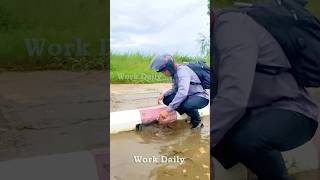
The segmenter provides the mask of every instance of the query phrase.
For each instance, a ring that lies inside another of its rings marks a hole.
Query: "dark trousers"
[[[176,110],[179,114],[183,114],[186,113],[189,117],[190,115],[192,127],[196,127],[200,122],[201,121],[200,116],[198,110],[208,105],[209,101],[208,99],[194,95],[192,96],[188,96],[180,105]],[[169,105],[172,101],[174,98],[176,94],[174,92],[173,94],[165,96],[163,99],[163,103],[166,105]]]
[[[212,149],[211,154],[227,169],[240,162],[257,175],[259,180],[288,180],[287,170],[281,152],[284,151],[290,150],[304,144],[313,137],[317,128],[318,124],[315,120],[310,119],[299,113],[287,110],[275,109],[270,109],[255,113],[247,113],[225,136],[220,143],[219,143]]]

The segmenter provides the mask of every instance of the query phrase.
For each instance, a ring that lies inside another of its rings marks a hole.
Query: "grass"
[[[143,55],[139,53],[111,53],[110,58],[110,79],[111,83],[159,83],[170,82],[171,80],[170,78],[166,77],[161,73],[158,73],[149,69],[149,65],[153,55]],[[209,58],[207,57],[203,58],[199,57],[195,57],[176,54],[173,55],[177,63],[188,62],[197,59],[204,59],[209,65]]]
[[[23,1],[25,0],[0,0],[0,70],[21,71],[43,70],[54,69],[74,70],[78,71],[95,69],[102,70],[106,69],[105,53],[100,53],[103,47],[100,43],[100,39],[106,39],[105,44],[109,44],[108,21],[108,5],[106,1],[102,0],[93,0],[89,1],[83,0],[70,0],[66,1],[62,0],[51,1],[35,0]],[[27,39],[32,39],[45,40],[42,53],[39,55],[32,55],[28,52]],[[91,53],[87,55],[81,55],[77,54],[76,39],[81,39],[82,42],[89,45],[88,50]],[[49,53],[49,49],[52,44],[58,44],[61,48],[61,53],[55,54]],[[65,45],[73,44],[75,48],[71,48],[69,54],[65,54]]]

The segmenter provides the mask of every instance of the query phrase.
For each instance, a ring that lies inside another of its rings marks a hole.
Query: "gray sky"
[[[110,34],[111,50],[114,52],[130,52],[155,53],[177,53],[185,55],[196,55],[200,53],[200,46],[197,40],[199,39],[199,32],[209,37],[209,17],[207,14],[207,0],[160,0],[156,1],[144,0],[111,0],[111,30]]]

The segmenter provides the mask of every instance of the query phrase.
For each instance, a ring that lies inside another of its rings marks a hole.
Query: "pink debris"
[[[141,120],[142,124],[147,124],[152,122],[158,120],[160,112],[166,109],[166,107],[164,106],[154,106],[156,107],[151,107],[139,109],[141,117]],[[169,114],[169,117],[164,121],[168,122],[172,122],[176,120],[177,118],[176,112],[174,110],[174,112]]]

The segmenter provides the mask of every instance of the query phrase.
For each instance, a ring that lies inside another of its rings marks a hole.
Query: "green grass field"
[[[26,1],[22,0],[0,0],[0,69],[21,71],[26,70],[36,70],[57,69],[78,70],[105,69],[105,53],[100,53],[102,48],[107,49],[101,46],[100,39],[104,39],[108,47],[109,41],[108,25],[109,17],[108,19],[109,8],[106,0],[70,0],[66,1],[62,0],[51,1],[45,0],[30,0]],[[44,40],[41,55],[29,54],[27,42],[28,39]],[[77,53],[77,48],[76,39],[80,39],[84,43],[88,44],[88,50],[90,54],[83,54]],[[73,46],[67,52],[66,46]]]
[[[153,55],[143,55],[139,53],[111,53],[110,60],[110,79],[111,83],[154,83],[171,82],[170,78],[165,77],[162,73],[158,73],[149,69],[149,65]],[[177,63],[188,62],[197,59],[204,59],[209,65],[210,61],[208,57],[203,58],[199,57],[186,56],[177,54],[173,56]]]

